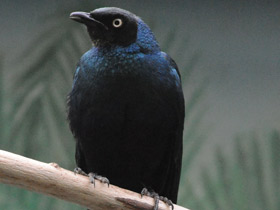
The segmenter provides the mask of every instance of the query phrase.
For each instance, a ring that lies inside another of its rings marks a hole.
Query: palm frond
[[[3,75],[4,76],[3,72],[4,70],[2,64],[3,66],[2,61],[2,57],[0,54],[0,126],[1,124],[0,129],[0,139],[3,139],[4,137],[5,128],[3,127],[4,123],[4,84],[3,84],[4,82],[3,77],[4,79]]]
[[[268,209],[275,210],[279,209],[279,175],[280,163],[279,154],[280,144],[279,131],[274,131],[262,141],[254,135],[249,138],[245,136],[236,138],[232,156],[226,155],[220,150],[217,150],[215,164],[216,168],[215,173],[211,173],[210,171],[205,169],[202,174],[202,180],[203,184],[202,189],[204,193],[204,198],[195,194],[194,198],[197,202],[202,203],[209,210],[237,209],[242,210],[257,210]]]
[[[9,142],[7,137],[10,130],[11,125],[10,114],[9,106],[11,101],[9,101],[7,96],[6,79],[6,75],[4,69],[4,57],[1,53],[0,56],[0,147],[4,149],[8,148],[9,146]]]
[[[275,130],[270,135],[271,141],[269,142],[269,146],[271,153],[270,153],[271,171],[270,178],[271,176],[272,186],[271,184],[272,191],[271,195],[274,201],[275,199],[276,201],[273,206],[274,208],[275,209],[280,209],[280,187],[279,189],[280,183],[280,152],[279,154],[280,148],[280,133]]]

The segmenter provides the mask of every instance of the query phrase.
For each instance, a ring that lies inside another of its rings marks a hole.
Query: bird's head
[[[136,41],[137,37],[137,27],[138,29],[137,21],[137,17],[133,14],[125,10],[111,7],[101,8],[88,13],[86,12],[74,12],[70,14],[70,18],[78,22],[86,25],[88,32],[93,43],[97,45],[102,44],[106,44],[106,43],[124,46],[126,46]]]
[[[143,48],[157,48],[158,46],[153,34],[149,28],[140,18],[128,11],[119,8],[111,7],[107,7],[94,10],[88,13],[86,12],[74,12],[69,15],[71,19],[84,24],[87,28],[90,37],[94,45],[98,46],[111,45],[115,45],[124,47],[128,46],[133,43],[138,42],[139,46],[143,44]]]

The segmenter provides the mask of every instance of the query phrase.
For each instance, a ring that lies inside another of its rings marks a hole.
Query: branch
[[[41,162],[1,150],[0,151],[0,183],[10,184],[22,188],[40,193],[77,204],[92,209],[100,210],[109,209],[141,209],[145,210],[152,209],[155,201],[152,198],[145,196],[141,198],[140,194],[124,189],[112,185],[108,186],[97,181],[96,180],[95,187],[89,182],[89,178],[81,175],[76,175],[72,172],[59,167],[56,163],[51,163],[49,164]],[[160,201],[159,210],[165,210],[169,209],[167,205]],[[174,210],[186,210],[188,209],[175,205],[174,206]]]

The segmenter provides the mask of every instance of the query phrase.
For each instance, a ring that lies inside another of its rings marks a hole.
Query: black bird
[[[70,126],[76,140],[76,164],[86,173],[95,172],[108,178],[112,184],[137,192],[144,188],[151,190],[170,199],[176,204],[180,176],[182,153],[182,138],[184,119],[184,101],[180,76],[177,65],[166,53],[162,52],[150,28],[137,16],[123,9],[110,7],[97,9],[91,12],[72,12],[70,18],[85,25],[94,46],[80,58],[75,74],[72,89],[68,98],[68,115]],[[148,193],[145,189],[144,192],[158,198],[155,193]]]

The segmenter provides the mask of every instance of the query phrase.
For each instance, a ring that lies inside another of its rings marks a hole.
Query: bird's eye
[[[115,28],[117,28],[121,27],[123,23],[121,19],[117,18],[119,19],[114,19],[112,23]]]

